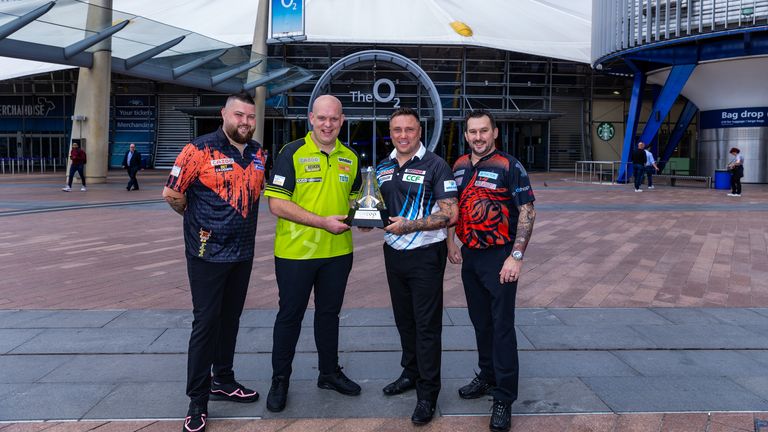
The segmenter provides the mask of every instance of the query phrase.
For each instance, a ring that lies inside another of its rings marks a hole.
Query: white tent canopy
[[[472,2],[457,0],[306,0],[306,30],[308,42],[407,44],[436,44],[473,45],[586,63],[590,62],[591,0],[477,0]],[[238,46],[248,45],[252,43],[258,1],[226,0],[113,0],[113,9],[141,16],[191,31]],[[0,80],[64,69],[70,66],[58,65],[0,57]],[[452,21],[459,21],[470,27],[474,35],[468,37],[459,35],[449,26]]]

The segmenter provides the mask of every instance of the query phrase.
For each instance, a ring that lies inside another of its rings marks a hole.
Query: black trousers
[[[447,247],[445,242],[438,242],[419,249],[409,250],[396,250],[385,243],[384,248],[385,266],[395,320],[401,341],[402,351],[401,364],[405,376],[415,379],[418,399],[436,401],[441,387],[441,349],[443,290],[443,280],[447,255]]]
[[[313,287],[315,311],[314,324],[314,334],[318,355],[318,369],[321,374],[328,374],[334,372],[338,362],[339,315],[343,302],[348,277],[353,261],[353,254],[348,254],[338,257],[302,260],[286,259],[275,257],[275,270],[279,293],[279,309],[274,326],[272,358],[273,376],[281,376],[289,378],[292,372],[292,364],[301,329],[301,325]]]
[[[191,398],[191,403],[200,406],[207,404],[210,388],[211,371],[217,382],[230,383],[234,381],[233,362],[240,317],[242,312],[247,291],[252,267],[252,260],[230,263],[214,263],[187,255],[187,267],[192,296],[194,317],[188,350],[187,395]]]
[[[515,303],[517,282],[500,284],[499,273],[503,264],[512,251],[512,244],[486,249],[473,249],[462,247],[463,266],[461,272],[470,318],[474,326],[478,350],[480,377],[497,384],[493,394],[494,399],[511,402],[517,400],[518,392],[519,368],[516,336],[514,324],[515,318]]]
[[[70,167],[68,181],[68,186],[71,188],[75,173],[79,174],[80,179],[83,186],[86,186],[86,180],[84,174],[84,164],[77,164],[79,165],[72,164]]]
[[[129,176],[129,180],[127,185],[126,188],[129,189],[133,188],[138,189],[139,189],[139,185],[136,177],[139,170],[139,168],[131,167],[127,168],[127,170]]]
[[[732,172],[731,175],[731,193],[740,195],[742,191],[741,179],[741,175],[737,172]]]

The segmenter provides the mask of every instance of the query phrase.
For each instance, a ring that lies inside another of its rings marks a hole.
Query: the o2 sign
[[[434,84],[420,66],[408,58],[399,54],[382,50],[368,50],[358,52],[342,58],[325,71],[316,84],[311,95],[307,111],[308,118],[314,100],[321,95],[327,93],[334,76],[344,71],[372,62],[386,63],[413,76],[426,91],[431,103],[432,116],[420,114],[422,118],[431,120],[433,124],[428,147],[429,151],[434,151],[439,141],[442,130],[443,116],[440,97]],[[371,103],[375,102],[385,104],[394,109],[399,108],[401,100],[397,95],[395,84],[391,79],[381,78],[375,81],[369,93],[362,91],[348,91],[353,103]]]
[[[382,77],[375,82],[372,89],[372,93],[365,93],[361,91],[350,91],[352,102],[364,102],[371,103],[374,99],[380,103],[386,104],[394,101],[393,108],[400,108],[400,98],[395,96],[396,92],[394,81]],[[385,93],[382,93],[381,88],[383,84],[386,88]]]
[[[281,0],[281,4],[284,8],[293,10],[297,10],[297,4],[295,0]]]

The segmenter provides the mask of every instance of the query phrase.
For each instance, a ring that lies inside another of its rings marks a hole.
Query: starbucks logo
[[[603,122],[598,125],[597,129],[597,133],[600,139],[604,141],[609,141],[614,137],[615,133],[615,129],[612,124],[607,122]]]

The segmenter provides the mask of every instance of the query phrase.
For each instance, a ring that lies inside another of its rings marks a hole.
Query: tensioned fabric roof
[[[587,63],[590,61],[591,18],[592,0],[402,0],[305,0],[307,42],[406,44],[472,45]],[[258,2],[268,0],[113,0],[114,9],[200,34],[236,46],[251,45]],[[0,80],[63,68],[63,66],[0,58]],[[473,31],[470,37],[460,35],[449,25],[455,21],[463,23]],[[29,3],[33,1],[11,2],[6,3]],[[166,40],[156,40],[158,45]]]

